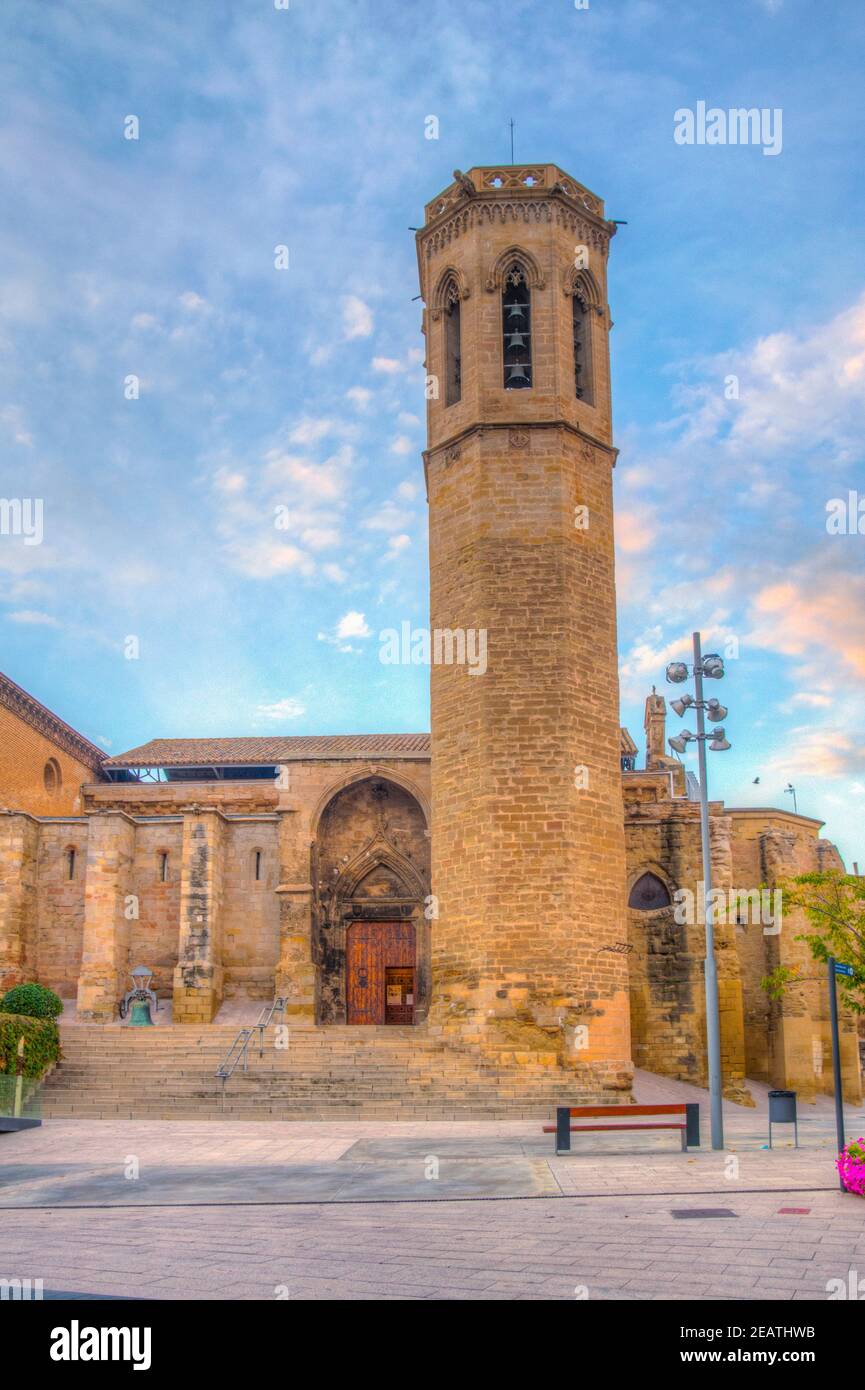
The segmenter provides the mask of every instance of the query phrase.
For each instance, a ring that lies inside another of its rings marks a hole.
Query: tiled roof
[[[272,736],[204,739],[156,739],[106,760],[103,765],[108,768],[165,767],[188,767],[276,765],[289,761],[306,760],[356,759],[388,757],[422,759],[430,757],[430,735],[426,733],[407,734]],[[624,729],[623,751],[636,750]]]
[[[621,752],[625,755],[633,755],[637,753],[637,746],[626,728],[622,727],[620,730],[621,740]]]
[[[8,677],[0,673],[0,703],[33,728],[86,766],[96,769],[103,764],[106,756],[105,752],[67,724],[39,701],[24,690]]]
[[[290,761],[320,759],[359,759],[375,757],[428,758],[430,754],[430,734],[375,734],[371,735],[273,736],[203,739],[156,739],[107,760],[104,765],[108,768],[153,767],[187,767],[275,765]]]

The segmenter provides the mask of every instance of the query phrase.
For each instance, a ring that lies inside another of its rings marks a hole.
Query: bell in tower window
[[[461,339],[460,294],[455,282],[451,279],[446,287],[444,299],[445,357],[445,404],[450,407],[461,399]]]
[[[502,299],[503,311],[503,345],[504,385],[506,389],[529,389],[532,383],[531,332],[531,313],[530,292],[525,271],[516,262],[505,275]]]
[[[593,377],[592,368],[590,310],[588,305],[580,295],[575,293],[572,300],[573,312],[573,339],[575,382],[576,397],[589,405],[594,405]]]

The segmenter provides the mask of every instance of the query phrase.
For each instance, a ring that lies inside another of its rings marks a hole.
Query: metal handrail
[[[223,1081],[223,1087],[241,1062],[243,1072],[248,1071],[248,1059],[249,1045],[257,1030],[259,1036],[258,1049],[260,1058],[264,1055],[264,1032],[273,1020],[275,1013],[283,1016],[288,1001],[286,997],[277,997],[270,1005],[263,1009],[256,1024],[241,1029],[214,1074]]]

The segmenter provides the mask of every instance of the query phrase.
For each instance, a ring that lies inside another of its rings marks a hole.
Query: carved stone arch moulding
[[[430,301],[430,315],[435,322],[440,318],[442,313],[453,300],[455,293],[461,301],[469,298],[471,291],[464,273],[453,266],[449,266],[440,275]]]
[[[545,285],[545,277],[537,260],[533,255],[515,244],[501,253],[491,268],[485,284],[486,290],[491,293],[504,287],[505,278],[513,263],[518,263],[524,272],[529,287],[535,289],[543,289]]]
[[[332,801],[343,791],[349,787],[370,780],[379,780],[392,783],[410,795],[419,805],[427,829],[431,820],[431,809],[429,800],[422,787],[410,777],[391,767],[380,765],[370,762],[345,774],[323,790],[311,814],[309,824],[311,842],[317,840],[323,814]]]
[[[589,268],[585,267],[578,269],[572,265],[565,271],[563,289],[564,295],[576,297],[586,310],[593,309],[599,316],[603,316],[605,311],[599,285],[595,277]]]
[[[343,869],[333,887],[334,898],[343,901],[352,899],[363,882],[375,869],[382,868],[389,870],[400,883],[405,896],[412,899],[422,900],[428,891],[423,879],[416,866],[389,841],[383,835],[377,835]]]

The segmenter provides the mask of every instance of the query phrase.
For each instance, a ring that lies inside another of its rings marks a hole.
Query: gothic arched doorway
[[[425,1019],[429,1002],[430,924],[423,912],[429,888],[429,841],[425,817],[419,804],[408,790],[379,776],[359,780],[336,792],[322,814],[314,847],[315,958],[317,981],[317,1018],[320,1023],[403,1024]]]

